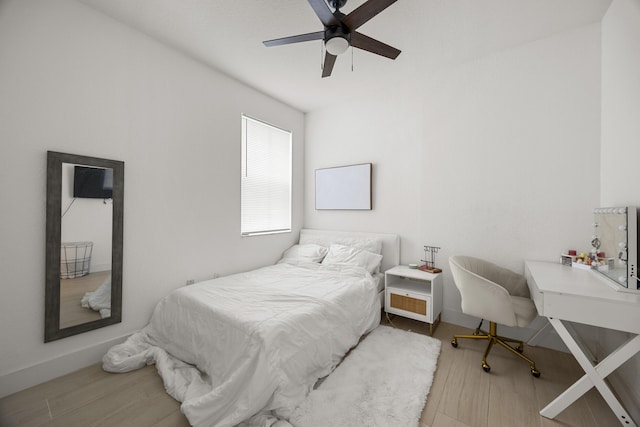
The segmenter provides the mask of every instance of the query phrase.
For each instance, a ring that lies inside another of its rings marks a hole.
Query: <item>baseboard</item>
[[[100,362],[103,356],[109,348],[124,341],[129,335],[125,335],[75,351],[63,354],[52,359],[0,376],[0,398],[7,396],[28,388],[42,383],[78,370],[87,366]]]

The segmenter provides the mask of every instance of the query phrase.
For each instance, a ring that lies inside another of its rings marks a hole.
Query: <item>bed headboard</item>
[[[327,247],[334,243],[342,244],[349,239],[376,239],[382,243],[382,252],[383,257],[381,265],[381,271],[385,271],[390,268],[400,263],[400,237],[395,234],[364,232],[336,231],[328,230],[306,229],[301,229],[299,243],[315,243]]]

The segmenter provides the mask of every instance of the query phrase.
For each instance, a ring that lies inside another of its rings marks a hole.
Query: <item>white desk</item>
[[[590,389],[595,386],[624,426],[637,426],[633,420],[604,381],[604,378],[640,351],[640,295],[617,291],[607,283],[605,278],[592,271],[572,268],[556,263],[526,261],[525,272],[532,298],[540,315],[546,316],[585,372],[584,376],[540,411],[540,415],[552,419]],[[567,322],[576,322],[636,334],[595,366],[592,362],[593,358],[586,347],[579,343],[576,336],[570,332],[571,327]]]

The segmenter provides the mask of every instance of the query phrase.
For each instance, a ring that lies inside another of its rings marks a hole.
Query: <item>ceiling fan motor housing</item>
[[[335,9],[339,9],[343,7],[346,4],[347,0],[328,0],[328,4]]]

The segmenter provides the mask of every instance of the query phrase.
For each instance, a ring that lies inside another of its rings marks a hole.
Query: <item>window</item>
[[[270,125],[243,115],[242,119],[241,214],[241,234],[245,236],[284,232],[291,232],[291,198],[292,176],[292,136],[291,132]]]

